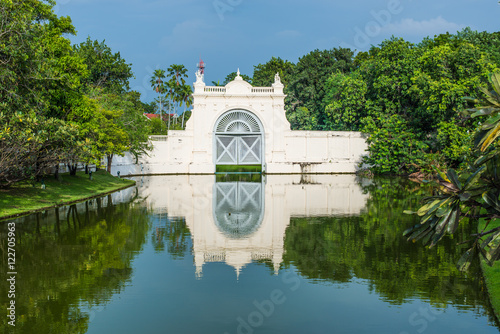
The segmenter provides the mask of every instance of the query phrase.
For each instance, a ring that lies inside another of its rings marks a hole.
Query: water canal
[[[432,250],[407,242],[401,234],[415,219],[402,211],[418,207],[417,198],[430,191],[418,184],[396,179],[361,179],[351,175],[295,175],[245,179],[208,176],[154,176],[137,178],[137,186],[106,197],[33,215],[16,220],[16,328],[9,327],[7,318],[2,318],[3,333],[270,333],[389,333],[402,334],[425,333],[499,333],[499,327],[490,308],[478,267],[466,275],[457,271],[455,265],[464,249],[455,246],[460,237],[445,240]],[[5,310],[9,301],[3,292],[0,303]],[[0,223],[3,241],[7,231],[7,223]]]

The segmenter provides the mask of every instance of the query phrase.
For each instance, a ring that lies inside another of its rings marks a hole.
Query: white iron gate
[[[243,110],[233,110],[222,115],[216,123],[215,130],[215,163],[218,165],[240,165],[247,164],[254,165],[263,163],[262,154],[263,149],[262,132],[262,128],[258,119],[252,114]]]
[[[243,164],[262,164],[261,154],[262,148],[261,136],[221,135],[216,135],[216,164],[240,165]]]

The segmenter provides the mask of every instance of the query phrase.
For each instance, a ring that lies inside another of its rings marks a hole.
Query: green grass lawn
[[[484,259],[481,259],[481,265],[484,275],[485,281],[488,291],[490,298],[491,303],[494,309],[497,318],[500,318],[500,261],[496,261],[493,266],[490,267]],[[488,226],[488,230],[496,227],[500,225],[500,220],[493,220]],[[480,231],[484,227],[484,223],[481,223],[479,229]]]
[[[92,172],[92,180],[89,180],[89,175],[79,171],[75,177],[68,174],[60,174],[60,181],[51,176],[44,178],[45,189],[42,189],[42,182],[37,182],[34,186],[28,182],[22,182],[8,189],[0,189],[0,219],[25,214],[50,207],[62,205],[87,199],[108,193],[134,185],[135,181],[115,177],[104,171]]]

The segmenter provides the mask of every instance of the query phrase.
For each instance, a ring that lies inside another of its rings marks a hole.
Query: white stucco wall
[[[153,150],[149,155],[141,158],[137,165],[128,157],[115,159],[113,170],[122,170],[120,175],[137,174],[211,174],[215,172],[214,142],[214,129],[219,118],[226,113],[235,110],[243,110],[252,114],[259,120],[263,128],[263,168],[266,173],[355,173],[362,156],[366,154],[367,144],[360,132],[306,131],[292,131],[285,115],[283,86],[277,76],[272,87],[253,87],[238,76],[224,87],[206,87],[201,75],[197,74],[197,80],[194,85],[192,117],[187,121],[185,131],[170,131],[168,136],[152,136]]]

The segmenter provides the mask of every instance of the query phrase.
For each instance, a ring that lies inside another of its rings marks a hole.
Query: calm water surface
[[[466,275],[454,268],[464,249],[455,245],[471,231],[462,229],[458,235],[429,250],[418,244],[407,243],[401,233],[415,222],[413,217],[402,214],[404,210],[418,207],[418,197],[430,191],[418,184],[396,179],[360,179],[350,175],[324,176],[298,176],[268,176],[259,181],[209,176],[159,176],[138,178],[136,187],[102,198],[16,220],[16,327],[7,326],[7,317],[2,317],[2,333],[374,333],[499,333],[499,328],[488,303],[477,265]],[[3,243],[1,274],[6,278],[7,264],[6,247]],[[5,311],[9,300],[6,293],[1,293],[0,304]],[[1,239],[6,240],[7,221],[0,224]],[[8,287],[4,279],[1,291],[7,291]]]

